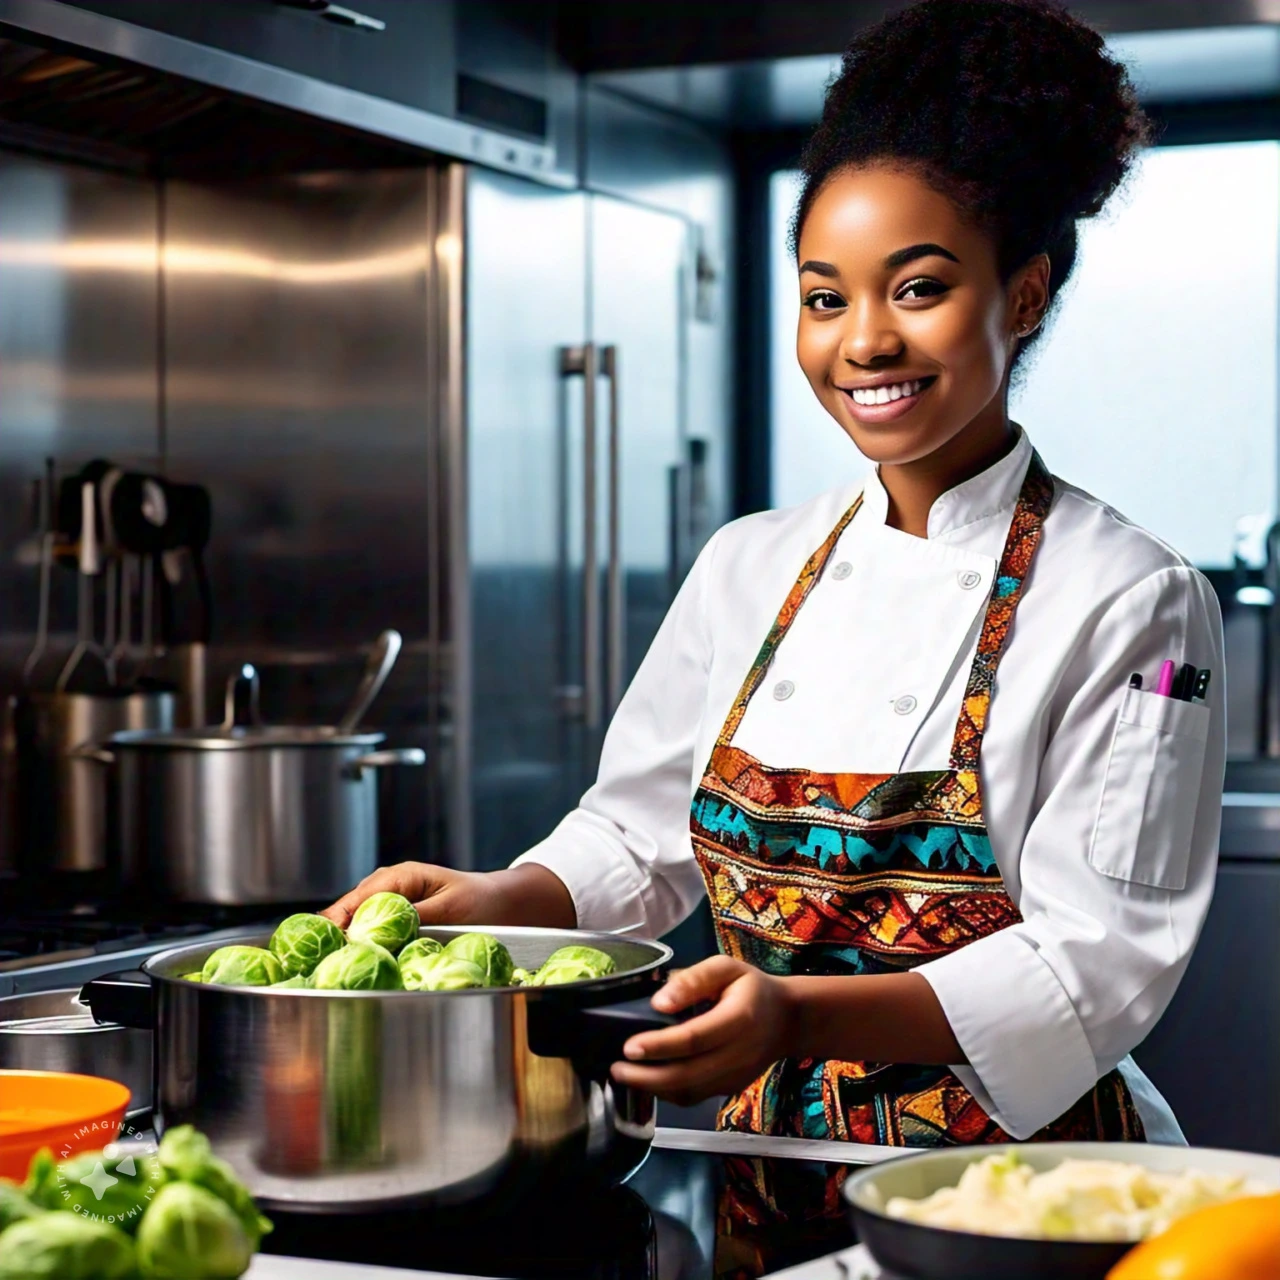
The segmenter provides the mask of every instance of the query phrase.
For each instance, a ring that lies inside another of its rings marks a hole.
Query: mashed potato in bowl
[[[1106,1241],[1137,1241],[1164,1230],[1172,1221],[1197,1209],[1246,1196],[1267,1194],[1274,1189],[1244,1176],[1197,1171],[1161,1172],[1137,1164],[1108,1160],[1065,1159],[1047,1172],[1037,1172],[1012,1152],[986,1157],[967,1166],[956,1186],[943,1188],[922,1199],[891,1197],[883,1209],[886,1215],[934,1227],[984,1234],[1035,1239]]]

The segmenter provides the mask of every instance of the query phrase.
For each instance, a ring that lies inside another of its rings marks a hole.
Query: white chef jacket
[[[1127,1056],[1151,1030],[1171,999],[1202,927],[1214,884],[1225,754],[1223,641],[1219,605],[1207,580],[1175,551],[1092,496],[1059,480],[996,679],[980,765],[986,823],[997,865],[1023,921],[916,968],[936,993],[968,1062],[954,1071],[1003,1129],[1021,1139],[1050,1123],[1117,1065],[1128,1081],[1151,1140],[1182,1140],[1168,1107]],[[791,509],[754,514],[721,528],[693,567],[608,729],[596,783],[549,837],[516,861],[545,865],[567,885],[582,928],[659,936],[689,914],[706,892],[688,834],[690,802],[731,704],[799,570],[862,489],[864,501],[783,640],[733,742],[768,765],[834,772],[883,773],[945,769],[988,597],[1032,448],[1024,433],[1008,456],[935,500],[924,539],[887,526],[887,495],[876,474]],[[1207,706],[1158,697],[1153,687],[1166,658],[1213,670]],[[1128,688],[1134,672],[1144,676],[1145,692]]]

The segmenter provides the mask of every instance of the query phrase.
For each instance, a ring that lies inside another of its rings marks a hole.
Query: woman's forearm
[[[794,1047],[787,1056],[852,1061],[953,1064],[967,1061],[930,983],[916,973],[844,977],[797,976],[784,980],[791,996]]]

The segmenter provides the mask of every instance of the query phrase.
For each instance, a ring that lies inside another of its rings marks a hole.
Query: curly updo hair
[[[1141,109],[1126,68],[1108,54],[1101,35],[1050,0],[922,0],[859,34],[846,49],[839,74],[827,90],[821,121],[801,155],[802,189],[790,232],[793,252],[814,197],[834,173],[872,163],[895,163],[914,171],[995,241],[998,269],[1004,281],[1041,251],[1050,256],[1050,306],[1072,271],[1077,253],[1077,220],[1097,214],[1129,172],[1139,148],[1153,140],[1153,126]],[[1015,361],[1042,329],[1020,343]]]

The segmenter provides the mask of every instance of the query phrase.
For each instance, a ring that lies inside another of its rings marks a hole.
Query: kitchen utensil
[[[177,697],[163,686],[149,689],[122,689],[97,693],[27,694],[18,699],[14,709],[19,845],[22,860],[28,872],[104,870],[109,864],[108,797],[107,780],[98,766],[80,756],[83,745],[102,742],[120,730],[161,731],[174,727]]]
[[[55,1072],[0,1070],[0,1176],[21,1181],[26,1175],[31,1156],[44,1146],[60,1152],[71,1144],[87,1151],[107,1145],[123,1120],[131,1091],[119,1082],[86,1075]],[[85,1140],[83,1132],[93,1133],[92,1139]]]
[[[1016,1239],[941,1229],[890,1217],[883,1211],[888,1200],[896,1196],[918,1199],[958,1182],[967,1165],[992,1155],[1014,1154],[1040,1173],[1055,1167],[1065,1159],[1113,1160],[1165,1172],[1192,1169],[1249,1176],[1280,1189],[1280,1158],[1211,1149],[1120,1143],[1031,1143],[938,1149],[884,1164],[852,1175],[842,1189],[859,1237],[882,1267],[896,1274],[930,1280],[1101,1280],[1109,1269],[1132,1247],[1132,1243]]]
[[[151,1109],[151,1035],[148,1031],[96,1022],[89,1007],[80,1001],[78,988],[46,991],[0,998],[0,1069],[22,1069],[91,1075],[119,1082],[130,1089],[129,1113]]]
[[[78,558],[77,605],[77,642],[58,676],[55,688],[58,693],[66,691],[74,674],[85,656],[91,653],[105,661],[105,653],[95,640],[95,610],[93,580],[101,572],[102,564],[97,538],[96,489],[93,483],[86,481],[81,486],[82,509]]]
[[[510,1205],[523,1196],[588,1179],[602,1185],[622,1181],[642,1163],[653,1138],[656,1109],[652,1096],[613,1082],[608,1072],[628,1035],[676,1021],[653,1011],[647,999],[662,981],[673,952],[661,943],[612,935],[529,928],[487,928],[509,948],[517,965],[536,969],[556,948],[578,942],[613,955],[619,971],[609,977],[557,987],[427,992],[342,992],[221,987],[182,981],[216,949],[208,942],[173,948],[147,960],[142,973],[94,980],[84,990],[96,1016],[155,1028],[155,1121],[158,1132],[183,1123],[196,1124],[264,1206],[296,1210],[370,1210],[415,1205]],[[429,927],[420,933],[445,941],[466,929]],[[270,932],[253,932],[239,940],[265,946]]]
[[[382,632],[371,650],[363,677],[350,706],[339,722],[337,729],[338,734],[350,734],[356,730],[383,686],[399,655],[402,645],[402,637],[398,631],[391,629]]]
[[[383,734],[339,734],[331,727],[262,726],[257,721],[257,672],[247,665],[228,683],[224,724],[191,730],[136,730],[117,733],[73,753],[80,760],[113,767],[119,854],[125,882],[176,901],[225,904],[290,903],[336,898],[377,867],[377,769],[398,765],[421,766],[427,761],[422,749],[379,750]],[[251,725],[236,723],[236,692],[241,682],[250,686]]]

